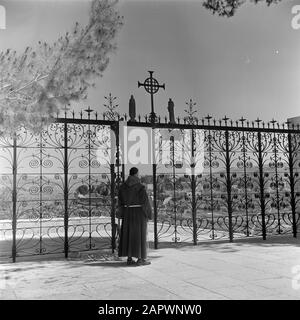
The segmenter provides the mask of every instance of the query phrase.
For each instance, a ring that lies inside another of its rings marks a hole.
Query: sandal
[[[128,258],[127,261],[127,265],[133,265],[137,263],[132,259],[132,258]]]
[[[150,265],[151,263],[151,262],[145,259],[138,259],[136,263],[136,265],[140,266],[145,265]]]

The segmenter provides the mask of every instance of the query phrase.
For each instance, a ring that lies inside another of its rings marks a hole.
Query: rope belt
[[[124,205],[125,208],[138,207],[142,207],[142,205]]]

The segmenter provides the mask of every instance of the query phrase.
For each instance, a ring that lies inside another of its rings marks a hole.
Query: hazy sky
[[[243,5],[234,18],[229,19],[215,16],[202,7],[202,0],[187,1],[121,0],[117,6],[124,17],[124,25],[117,39],[118,51],[111,56],[110,64],[103,77],[97,81],[96,89],[91,91],[89,98],[82,106],[90,105],[93,109],[103,112],[104,95],[111,93],[118,97],[121,112],[127,112],[130,94],[136,96],[137,112],[143,115],[150,112],[150,98],[143,89],[137,87],[137,81],[144,81],[148,76],[147,70],[155,70],[154,76],[162,83],[166,83],[166,90],[158,93],[155,98],[155,107],[158,114],[167,115],[167,102],[170,97],[174,101],[176,115],[183,115],[186,101],[191,98],[197,103],[200,117],[210,113],[218,119],[226,115],[236,120],[242,115],[252,121],[258,116],[265,120],[277,119],[284,122],[286,118],[300,115],[300,30],[295,30],[291,27],[292,7],[300,2],[285,0],[280,4],[268,8],[262,4],[256,6],[251,3]],[[32,1],[0,0],[0,4],[6,6],[7,16],[7,30],[0,30],[0,50],[14,48],[21,51],[28,45],[33,45],[39,40],[53,41],[72,27],[75,22],[85,23],[88,18],[89,1],[53,1],[36,0]]]

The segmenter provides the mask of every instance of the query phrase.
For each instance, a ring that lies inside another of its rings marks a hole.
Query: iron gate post
[[[157,220],[157,214],[158,216],[157,207],[157,178],[156,180],[157,170],[156,156],[155,147],[155,125],[154,118],[151,118],[152,130],[151,128],[151,133],[152,161],[152,174],[153,194],[153,207],[154,215],[153,213],[154,227],[154,249],[158,249],[158,241]]]
[[[89,229],[89,250],[91,250],[93,245],[92,244],[92,209],[91,194],[92,190],[91,177],[91,139],[90,122],[88,125],[88,191],[89,189],[88,198],[88,209]],[[88,108],[88,118],[90,121],[90,108]]]
[[[111,195],[111,220],[112,232],[111,239],[112,253],[114,253],[114,251],[116,248],[116,234],[115,215],[116,204],[115,201],[116,192],[115,185],[115,165],[113,164],[110,165],[111,184],[111,191],[110,189]]]
[[[230,168],[231,164],[230,158],[229,147],[229,133],[227,129],[225,132],[226,157],[226,179],[227,199],[227,205],[229,224],[228,223],[229,234],[229,238],[230,242],[233,242],[233,235],[232,216],[232,184]]]
[[[157,196],[156,198],[157,190],[156,171],[157,167],[156,163],[153,163],[152,167],[153,171],[153,175],[152,180],[153,178],[153,204],[154,216],[153,214],[154,220],[154,248],[157,249],[158,249],[158,242],[157,223]]]
[[[262,232],[263,240],[266,240],[266,231],[265,212],[265,202],[264,187],[265,181],[264,183],[263,163],[262,149],[261,140],[261,133],[259,130],[258,135],[258,158],[259,172],[259,176],[260,196],[260,204],[261,208],[262,224]]]
[[[295,189],[294,169],[294,161],[292,140],[291,133],[288,133],[288,154],[289,170],[290,190],[291,194],[290,198],[291,202],[292,214],[292,221],[293,237],[297,238],[297,232],[296,213],[296,208]]]
[[[115,136],[116,150],[115,154],[111,156],[110,172],[111,180],[111,191],[110,189],[111,195],[111,225],[112,231],[111,238],[112,254],[116,248],[116,231],[117,231],[115,218],[116,208],[116,200],[115,198],[118,193],[120,186],[121,182],[120,171],[120,137],[119,132],[120,134],[119,122],[115,121],[111,128]],[[122,162],[122,173],[121,171],[122,178],[122,182],[124,182],[123,175],[124,177],[124,165]],[[117,167],[117,174],[115,171],[115,167]]]
[[[211,220],[211,239],[214,240],[216,235],[215,229],[214,214],[214,209],[213,190],[213,181],[212,162],[213,162],[212,155],[212,143],[211,139],[212,139],[211,135],[211,131],[209,128],[208,133],[207,142],[208,146],[209,162],[209,174],[210,194],[210,200]]]
[[[246,166],[247,168],[246,152],[245,139],[245,133],[246,132],[242,131],[242,149],[243,159],[243,176],[244,184],[245,198],[245,202],[246,220],[246,236],[249,237],[249,223],[248,202],[249,201],[248,197],[247,182],[248,182],[247,173]]]
[[[69,220],[68,213],[68,166],[68,125],[66,121],[64,123],[64,210],[64,240],[64,246],[65,258],[68,258],[69,247],[68,236],[68,224]]]
[[[40,141],[39,144],[40,144],[39,148],[40,164],[40,173],[39,185],[40,189],[39,194],[39,220],[40,218],[39,225],[39,231],[40,235],[39,242],[40,243],[39,248],[39,253],[41,254],[43,250],[43,245],[42,243],[43,239],[42,235],[43,225],[43,197],[42,182],[43,168],[42,163],[43,159],[42,140],[42,132],[41,132],[39,137]]]
[[[279,187],[278,182],[279,184],[279,180],[278,175],[279,177],[278,170],[278,152],[277,147],[278,143],[276,137],[276,133],[274,130],[273,135],[273,151],[274,157],[275,171],[275,175],[276,193],[276,201],[278,225],[278,233],[281,234],[282,230],[281,231],[281,226],[280,207],[280,202]]]
[[[176,244],[178,239],[177,234],[177,214],[176,187],[176,180],[175,161],[175,140],[174,136],[172,136],[170,137],[171,143],[172,163],[172,168],[173,194],[173,203],[174,221],[175,225],[174,226],[174,238]]]
[[[191,179],[192,199],[192,211],[193,231],[193,244],[196,245],[197,245],[197,229],[196,210],[196,194],[195,196],[196,190],[195,171],[195,138],[194,133],[195,135],[194,129],[192,129],[192,150],[191,148],[192,154],[192,169],[191,167],[192,172]]]
[[[13,180],[12,201],[13,206],[12,219],[12,233],[13,237],[12,242],[12,262],[16,262],[17,251],[16,242],[16,238],[17,218],[17,140],[16,133],[14,133],[13,138],[13,165],[12,169],[13,173]]]

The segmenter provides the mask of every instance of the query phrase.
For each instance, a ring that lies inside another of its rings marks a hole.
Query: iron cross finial
[[[160,85],[158,82],[153,76],[154,71],[148,71],[150,75],[144,82],[145,83],[140,83],[142,82],[138,81],[138,88],[141,87],[141,86],[145,88],[146,92],[147,92],[150,94],[151,98],[151,115],[150,113],[151,122],[154,123],[157,117],[154,111],[154,101],[153,96],[158,92],[160,88],[163,88],[165,91],[165,84]]]
[[[89,105],[88,109],[84,110],[86,112],[89,114],[95,110],[92,110]]]
[[[88,113],[88,117],[90,120],[90,115],[94,110],[91,109],[89,105],[88,109],[84,110],[84,111]]]

